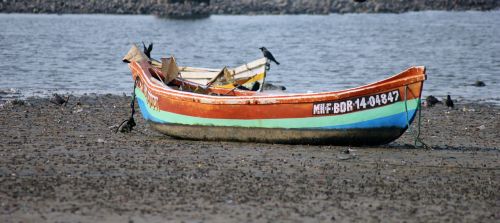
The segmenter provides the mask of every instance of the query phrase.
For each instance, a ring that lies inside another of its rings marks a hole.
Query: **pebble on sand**
[[[482,81],[479,80],[477,81],[473,84],[473,86],[478,87],[483,87],[487,85]]]

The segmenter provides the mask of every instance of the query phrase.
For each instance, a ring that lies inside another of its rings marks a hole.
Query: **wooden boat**
[[[333,92],[271,95],[264,92],[256,92],[234,89],[230,90],[214,87],[204,87],[194,83],[177,78],[167,86],[156,77],[162,75],[160,70],[152,66],[146,61],[129,63],[136,86],[135,94],[143,117],[149,122],[153,128],[169,136],[186,139],[205,140],[217,140],[297,144],[366,145],[375,145],[389,143],[402,135],[413,120],[419,107],[423,83],[426,78],[424,66],[412,67],[398,74],[381,81],[355,88]],[[198,89],[203,89],[202,93],[196,93]]]
[[[177,65],[173,56],[166,61],[173,61],[178,76],[186,80],[203,85],[218,86],[216,87],[231,89],[237,86],[254,91],[262,91],[266,75],[266,70],[267,58],[261,58],[234,68],[226,68],[226,67],[218,69],[183,66],[177,66]],[[163,62],[147,57],[134,43],[131,48],[123,60],[128,62],[133,61],[138,61],[147,60],[155,67],[161,69]]]

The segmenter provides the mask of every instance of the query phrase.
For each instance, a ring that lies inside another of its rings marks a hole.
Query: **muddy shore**
[[[347,153],[348,147],[298,145],[282,145],[224,142],[185,141],[166,137],[150,130],[140,115],[136,114],[137,128],[131,134],[115,133],[116,125],[128,117],[130,97],[110,95],[88,95],[79,97],[73,96],[65,107],[50,103],[48,99],[33,98],[22,101],[0,102],[0,222],[92,222],[99,221],[122,222],[277,222],[327,222],[331,221],[384,222],[498,222],[500,218],[500,108],[493,105],[457,103],[456,109],[448,110],[442,105],[422,109],[422,139],[431,149],[412,148],[414,129],[388,146],[353,148]]]

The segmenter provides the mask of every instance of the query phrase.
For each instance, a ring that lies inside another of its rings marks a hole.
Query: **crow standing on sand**
[[[150,43],[148,47],[146,49],[146,44],[145,46],[144,42],[142,42],[143,46],[143,51],[145,55],[149,58],[151,58],[151,52],[153,48],[153,43]]]
[[[259,48],[262,52],[265,58],[269,59],[269,60],[274,62],[278,65],[280,65],[280,63],[276,61],[276,60],[273,55],[272,55],[270,51],[269,51],[264,47],[260,47],[262,48]]]
[[[446,99],[445,103],[448,108],[454,108],[454,104],[452,99],[451,99],[450,95],[447,95],[447,99]]]

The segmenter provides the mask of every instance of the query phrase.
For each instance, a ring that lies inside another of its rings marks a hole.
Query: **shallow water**
[[[130,71],[120,60],[133,42],[154,42],[153,58],[175,54],[180,65],[211,67],[235,66],[262,57],[258,47],[266,46],[282,64],[278,66],[273,64],[268,79],[271,83],[285,85],[290,92],[329,91],[353,87],[379,80],[399,72],[413,65],[426,65],[428,77],[424,87],[424,95],[434,94],[441,97],[448,94],[461,100],[500,103],[500,11],[484,12],[441,12],[429,11],[400,14],[353,14],[321,16],[296,15],[284,16],[213,16],[207,19],[182,21],[160,19],[150,16],[0,14],[0,99],[50,94],[56,92],[80,94],[93,92],[97,93],[130,94],[132,86]],[[470,85],[477,80],[483,80],[487,86],[479,88]]]

